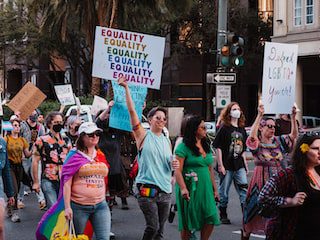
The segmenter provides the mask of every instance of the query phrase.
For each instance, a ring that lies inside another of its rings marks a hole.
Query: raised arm
[[[289,135],[292,141],[294,142],[298,135],[298,126],[296,118],[296,107],[294,107],[292,108],[291,119],[291,131]]]
[[[260,122],[264,114],[264,107],[263,105],[259,105],[257,110],[258,110],[257,116],[251,128],[251,129],[250,133],[249,138],[254,139],[252,138],[257,139],[258,135],[258,133]]]
[[[119,79],[118,82],[120,86],[124,87],[126,96],[126,101],[130,117],[131,124],[133,129],[133,134],[135,138],[137,146],[140,147],[142,142],[144,139],[146,132],[144,128],[141,125],[139,118],[135,109],[134,103],[131,96],[130,90],[127,83],[125,77],[124,79],[123,77]]]

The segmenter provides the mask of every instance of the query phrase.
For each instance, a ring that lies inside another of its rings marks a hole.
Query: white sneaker
[[[20,218],[17,213],[13,213],[12,218],[11,216],[11,221],[15,223],[18,222],[22,221],[20,219]]]
[[[110,239],[115,239],[115,234],[112,232],[110,232]]]

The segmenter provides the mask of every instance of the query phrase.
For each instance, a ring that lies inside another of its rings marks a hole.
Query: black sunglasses
[[[102,133],[101,131],[96,131],[92,133],[87,134],[89,133],[86,134],[89,138],[93,138],[95,136],[100,137]]]
[[[276,126],[271,124],[267,124],[266,127],[270,129],[273,129],[271,128],[275,129],[276,127]]]

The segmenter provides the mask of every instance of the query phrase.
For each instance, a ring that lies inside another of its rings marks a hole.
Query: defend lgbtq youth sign
[[[270,42],[265,42],[264,61],[263,73],[262,92],[262,101],[264,105],[265,109],[265,113],[280,114],[291,113],[291,111],[295,101],[296,68],[297,67],[298,45],[290,44],[286,44]]]
[[[92,76],[116,81],[123,76],[127,79],[128,83],[155,89],[160,89],[161,76],[162,70],[163,58],[165,42],[165,38],[138,33],[125,31],[97,26],[96,28]]]

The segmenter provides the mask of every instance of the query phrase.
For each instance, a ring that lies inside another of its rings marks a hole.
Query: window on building
[[[302,23],[302,0],[295,0],[294,9],[294,25],[296,26],[300,26]]]
[[[314,20],[314,1],[312,0],[306,0],[306,24],[313,24]]]

